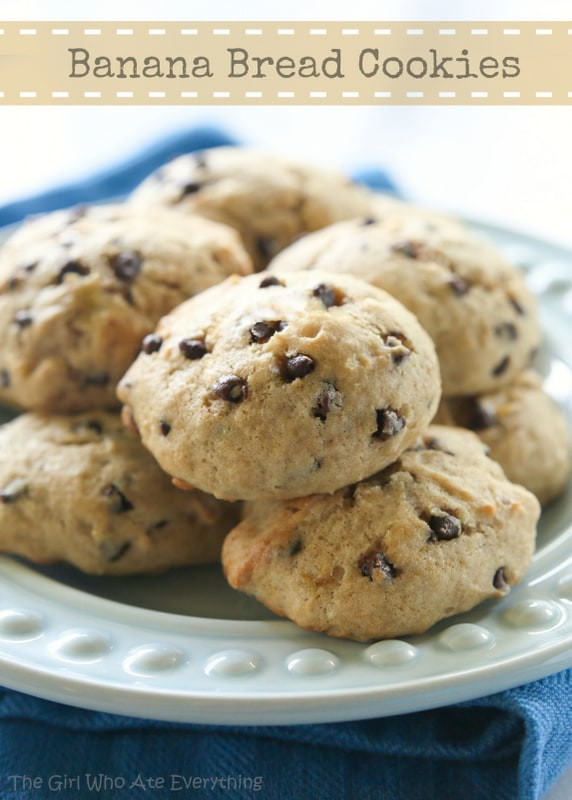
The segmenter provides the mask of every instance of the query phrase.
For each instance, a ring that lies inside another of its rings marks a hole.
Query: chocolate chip
[[[539,347],[535,347],[530,350],[530,351],[528,355],[528,361],[529,365],[532,365],[538,355],[539,351]]]
[[[273,322],[269,323],[261,321],[262,322],[257,322],[250,328],[251,342],[261,344],[267,342],[276,332],[279,328],[280,322]]]
[[[397,365],[399,364],[411,354],[411,349],[405,343],[409,343],[408,339],[402,334],[398,332],[390,332],[383,337],[384,344],[392,350],[392,361]]]
[[[165,421],[161,420],[159,424],[160,426],[160,430],[163,436],[168,436],[171,430],[171,425]]]
[[[22,328],[28,327],[33,321],[33,317],[30,311],[26,310],[19,310],[15,315],[13,320],[15,324]]]
[[[161,347],[163,342],[162,337],[156,334],[148,334],[143,339],[141,347],[142,351],[146,354],[151,354],[159,351]]]
[[[516,326],[511,322],[505,322],[499,324],[495,326],[494,331],[495,335],[499,338],[508,341],[512,341],[518,339],[518,332]]]
[[[313,291],[313,296],[321,300],[325,307],[328,308],[341,305],[343,302],[344,297],[338,289],[323,283],[320,283]]]
[[[397,242],[391,246],[391,250],[397,253],[404,255],[409,258],[414,259],[418,258],[421,248],[420,244],[410,240]]]
[[[255,241],[256,250],[260,258],[264,260],[270,260],[278,251],[278,245],[276,240],[274,237],[260,236]]]
[[[131,546],[131,542],[127,541],[120,544],[116,544],[105,540],[101,545],[101,550],[107,562],[112,563],[117,561],[128,552]]]
[[[461,533],[462,528],[460,520],[456,517],[447,513],[429,516],[428,524],[432,532],[428,541],[447,541],[457,538]]]
[[[70,260],[63,265],[59,271],[57,278],[57,283],[61,284],[67,274],[76,274],[84,277],[90,273],[90,269],[77,260]]]
[[[494,377],[498,377],[504,373],[508,369],[510,362],[510,356],[506,356],[492,369],[492,374]]]
[[[10,373],[7,369],[3,368],[4,369],[0,369],[0,388],[8,388],[11,383]]]
[[[361,556],[358,563],[359,568],[362,576],[367,577],[373,582],[377,583],[381,583],[387,580],[391,580],[395,578],[397,573],[394,566],[386,557],[382,552],[369,552]]]
[[[510,303],[518,315],[525,316],[526,312],[522,304],[513,297],[509,295],[508,299]]]
[[[283,286],[282,282],[276,277],[271,275],[262,279],[259,285],[259,288],[266,288],[272,286],[276,286],[278,285]]]
[[[89,386],[98,386],[103,387],[108,385],[110,380],[110,376],[108,372],[96,370],[92,372],[85,374],[83,378],[82,384],[84,387]]]
[[[473,400],[469,415],[467,422],[467,427],[474,431],[479,431],[488,429],[498,424],[498,420],[494,412],[476,400]]]
[[[213,385],[212,389],[215,395],[221,399],[233,403],[239,403],[246,399],[247,395],[247,383],[245,379],[235,375],[229,375],[221,378]]]
[[[119,514],[127,512],[133,509],[133,505],[115,484],[111,483],[106,486],[101,492],[103,496],[110,499],[109,509],[114,513]]]
[[[406,421],[404,417],[398,414],[396,410],[388,407],[383,409],[376,409],[377,430],[372,435],[373,438],[377,438],[385,441],[391,438],[400,432],[406,425]]]
[[[26,264],[21,267],[24,271],[30,274],[34,272],[38,266],[38,262],[32,262]]]
[[[470,284],[463,278],[455,274],[448,282],[448,284],[451,288],[455,296],[459,297],[464,296],[468,292],[470,288]]]
[[[366,217],[361,221],[360,226],[364,227],[365,226],[369,226],[378,222],[378,220],[372,217]]]
[[[162,519],[154,523],[153,523],[147,527],[147,533],[152,533],[162,529],[170,522],[166,519]]]
[[[336,406],[341,407],[342,405],[342,399],[334,384],[330,383],[327,383],[322,391],[317,397],[316,404],[312,411],[313,416],[324,422],[326,421],[327,416],[331,410],[335,400],[337,400]]]
[[[181,199],[184,197],[197,192],[203,187],[199,182],[195,181],[190,181],[181,186],[181,196],[180,194]]]
[[[115,274],[118,279],[127,282],[134,280],[139,273],[141,268],[143,259],[138,251],[126,250],[117,254],[110,259],[111,266]]]
[[[426,449],[434,451],[438,451],[444,453],[448,455],[454,456],[455,454],[451,451],[445,448],[440,440],[434,437],[424,439],[424,444]]]
[[[25,494],[29,485],[26,480],[19,478],[13,480],[0,490],[0,500],[5,504],[13,503]]]
[[[506,580],[505,570],[504,566],[500,566],[496,571],[493,578],[493,584],[494,588],[500,591],[507,592],[510,588],[510,586]]]
[[[81,420],[73,425],[72,429],[76,432],[80,432],[82,429],[86,429],[98,435],[102,435],[103,431],[103,427],[99,421],[95,420]]]
[[[288,554],[291,558],[296,555],[303,550],[303,544],[302,539],[299,537],[289,544],[288,550]]]
[[[191,339],[182,339],[179,343],[179,350],[187,359],[194,360],[200,359],[206,355],[208,351],[204,339],[198,338],[193,338]]]
[[[302,378],[311,373],[315,368],[315,361],[310,357],[303,354],[298,354],[287,359],[284,367],[285,375],[288,380],[292,381],[298,378]]]

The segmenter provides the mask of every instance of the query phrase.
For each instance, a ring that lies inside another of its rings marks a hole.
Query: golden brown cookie
[[[25,222],[0,251],[0,401],[23,408],[51,411],[75,411],[116,405],[115,385],[139,350],[143,336],[152,331],[160,317],[182,301],[234,273],[246,274],[251,271],[251,263],[234,230],[198,217],[185,219],[168,209],[139,210],[128,206],[111,205],[57,212]]]
[[[440,619],[466,611],[487,598],[503,597],[522,578],[532,557],[540,508],[536,498],[522,487],[508,482],[499,465],[485,455],[483,445],[473,433],[460,429],[433,426],[391,466],[372,477],[329,495],[323,494],[291,500],[246,503],[244,519],[228,536],[223,547],[223,566],[230,585],[257,598],[265,606],[305,628],[360,641],[423,633]]]
[[[564,414],[556,404],[543,390],[540,378],[531,371],[526,371],[517,377],[513,383],[496,391],[468,398],[449,398],[443,399],[435,419],[435,423],[465,427],[476,432],[479,437],[490,449],[490,456],[500,464],[510,480],[524,486],[535,495],[544,506],[564,489],[570,473],[570,435]]]
[[[281,277],[260,274],[230,279],[183,304],[162,320],[154,335],[154,345],[140,354],[119,385],[119,395],[140,432],[142,441],[172,477],[226,499],[292,497],[319,491],[329,492],[369,475],[396,459],[428,424],[437,407],[440,390],[438,366],[433,344],[411,313],[384,292],[350,276],[300,272]]]
[[[233,147],[224,147],[181,156],[153,173],[134,191],[130,202],[143,207],[162,205],[201,215],[228,225],[239,232],[257,268],[262,270],[270,259],[301,234],[321,228],[336,221],[369,213],[370,194],[337,172],[291,161],[253,149]]]
[[[91,412],[87,414],[52,416],[34,413],[24,414],[0,428],[0,551],[18,555],[40,564],[67,561],[87,573],[121,575],[162,571],[171,567],[217,561],[224,536],[238,520],[239,508],[199,492],[182,492],[176,489],[135,436],[127,431],[117,415],[107,412]]]
[[[414,313],[434,341],[440,362],[444,395],[464,395],[493,390],[508,383],[528,365],[538,346],[540,337],[535,300],[527,289],[522,274],[504,260],[493,246],[456,221],[417,213],[390,213],[377,220],[372,217],[340,223],[302,238],[277,256],[270,265],[270,271],[287,272],[318,269],[353,274],[389,292]]]

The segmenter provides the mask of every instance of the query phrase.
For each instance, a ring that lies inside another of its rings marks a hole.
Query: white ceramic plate
[[[444,621],[422,636],[363,645],[302,631],[291,623],[275,618],[257,603],[227,588],[218,567],[183,569],[159,577],[91,578],[63,565],[39,571],[9,558],[0,558],[0,682],[8,687],[76,706],[150,718],[190,722],[236,724],[277,724],[323,722],[375,717],[424,709],[489,694],[572,666],[572,493],[572,488],[542,514],[537,554],[525,581],[501,601],[489,601],[469,613]],[[572,254],[564,249],[519,234],[477,225],[527,271],[530,285],[540,298],[546,342],[539,361],[547,390],[562,404],[572,425]]]

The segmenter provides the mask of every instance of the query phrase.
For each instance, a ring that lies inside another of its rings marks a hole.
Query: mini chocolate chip
[[[506,580],[505,570],[504,566],[500,566],[496,571],[493,578],[493,585],[496,590],[507,592],[510,588],[510,586]]]
[[[111,483],[104,487],[101,493],[104,497],[108,498],[112,501],[109,505],[110,509],[113,513],[119,514],[127,512],[133,509],[133,505],[132,504],[115,484]]]
[[[448,541],[456,538],[461,534],[462,528],[460,520],[456,517],[450,514],[445,513],[443,514],[429,516],[428,524],[432,532],[428,541]]]
[[[278,251],[278,246],[275,237],[261,236],[256,239],[255,245],[257,252],[260,258],[267,260],[271,259]]]
[[[168,436],[171,430],[171,425],[165,421],[161,420],[159,424],[160,426],[160,430],[163,436]]]
[[[148,533],[152,533],[159,530],[163,529],[170,521],[166,519],[162,519],[148,526],[147,531]]]
[[[506,322],[495,325],[494,332],[497,337],[508,341],[512,341],[518,339],[518,332],[516,326],[511,322]]]
[[[424,444],[426,449],[434,451],[438,451],[452,456],[456,455],[452,451],[448,450],[444,447],[442,442],[438,438],[431,437],[424,440]],[[415,451],[419,448],[414,448]]]
[[[110,376],[108,372],[96,370],[83,376],[82,386],[99,386],[103,387],[108,385],[110,380]]]
[[[303,544],[302,539],[299,537],[289,544],[288,550],[288,554],[291,558],[296,555],[303,550]]]
[[[156,334],[151,333],[145,336],[142,342],[141,349],[146,354],[151,354],[159,351],[161,347],[163,342],[162,337]]]
[[[250,328],[251,342],[261,344],[267,342],[275,334],[278,329],[279,322],[273,323],[268,323],[261,321],[262,322],[257,322]]]
[[[405,241],[397,242],[391,246],[391,251],[402,254],[409,258],[414,259],[418,258],[421,246],[417,243],[411,240],[407,240]]]
[[[262,279],[259,285],[259,288],[266,288],[272,286],[279,286],[277,285],[283,286],[282,282],[276,277],[271,275]]]
[[[313,291],[313,296],[321,300],[325,307],[328,308],[341,305],[343,302],[343,296],[340,291],[333,287],[323,283],[317,286]]]
[[[4,369],[0,369],[0,388],[8,388],[11,383],[10,373],[7,369],[3,368]]]
[[[531,364],[533,363],[538,355],[539,351],[539,347],[535,347],[530,350],[530,351],[528,355],[528,363]]]
[[[384,344],[392,350],[392,361],[397,365],[399,364],[411,354],[411,349],[404,343],[409,341],[407,339],[403,334],[396,332],[390,332],[383,337]]]
[[[101,546],[102,553],[109,564],[117,561],[128,552],[131,546],[131,542],[127,541],[120,544],[116,544],[108,541],[104,541]]]
[[[180,194],[181,199],[184,197],[197,192],[203,187],[199,182],[195,181],[190,181],[181,186],[181,196]]]
[[[30,311],[26,310],[19,310],[15,315],[13,321],[21,328],[27,327],[33,323],[33,317]]]
[[[361,221],[360,226],[364,227],[365,226],[369,226],[378,222],[379,221],[375,218],[371,217],[366,217]]]
[[[292,381],[298,378],[302,378],[311,373],[315,368],[315,361],[310,357],[303,354],[298,354],[298,355],[290,357],[286,360],[284,369],[286,377],[288,380]]]
[[[229,375],[221,378],[213,385],[212,389],[215,395],[221,399],[233,403],[239,403],[246,399],[247,395],[247,383],[245,379],[235,375]]]
[[[70,260],[62,266],[57,276],[57,283],[61,284],[67,274],[76,274],[82,276],[90,275],[90,269],[77,260]]]
[[[396,410],[388,407],[384,409],[376,409],[377,430],[372,435],[373,438],[377,438],[385,441],[391,438],[400,432],[406,425],[406,421],[404,417],[398,414]]]
[[[510,303],[518,315],[525,316],[526,312],[522,304],[513,297],[509,295],[508,299]]]
[[[335,399],[338,398],[338,405],[340,408],[342,404],[341,397],[334,384],[328,382],[317,398],[316,405],[312,410],[313,416],[325,422],[328,414],[331,410]]]
[[[508,369],[510,362],[510,356],[506,356],[492,369],[492,374],[494,377],[498,377],[504,373]]]
[[[72,429],[76,432],[80,432],[84,428],[88,430],[93,432],[98,435],[102,435],[103,431],[103,427],[99,421],[95,420],[81,420],[73,425]]]
[[[0,490],[0,500],[5,504],[9,504],[14,502],[24,495],[27,490],[28,484],[26,479],[14,479]]]
[[[382,552],[371,552],[362,555],[359,560],[358,565],[362,576],[367,577],[373,582],[380,583],[385,581],[394,579],[396,575],[396,570],[394,566],[386,557]]]
[[[470,285],[467,280],[455,274],[448,282],[448,284],[451,288],[454,294],[458,297],[464,296],[469,291]]]
[[[38,266],[38,262],[30,262],[32,263],[28,263],[21,267],[24,271],[30,274],[34,272]]]
[[[194,360],[200,359],[206,355],[208,351],[204,339],[196,338],[191,339],[182,339],[179,343],[179,350],[187,359]]]
[[[139,273],[142,265],[143,260],[139,252],[131,250],[126,250],[117,254],[110,259],[111,266],[115,274],[118,279],[126,282],[134,280]]]
[[[494,412],[482,404],[477,400],[472,401],[473,408],[471,409],[467,423],[467,427],[474,431],[479,431],[488,429],[498,424],[498,420]]]

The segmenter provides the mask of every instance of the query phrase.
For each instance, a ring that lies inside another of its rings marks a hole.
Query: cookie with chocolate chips
[[[234,277],[183,304],[162,320],[154,335],[122,380],[117,393],[126,406],[125,419],[134,421],[145,444],[178,485],[190,484],[224,499],[271,497],[287,498],[315,492],[329,492],[370,475],[395,460],[427,426],[437,407],[440,389],[438,364],[432,342],[412,314],[386,293],[351,276],[301,272],[287,275]]]
[[[440,360],[444,396],[468,395],[496,389],[511,382],[519,372],[528,366],[539,343],[540,335],[535,300],[527,289],[522,275],[517,268],[507,263],[495,248],[459,222],[419,211],[409,213],[392,211],[390,207],[376,219],[372,217],[342,222],[307,236],[290,246],[272,261],[269,269],[280,273],[316,269],[353,274],[389,292],[413,312],[433,339]]]
[[[21,408],[60,412],[115,406],[115,385],[139,351],[143,337],[152,331],[160,317],[184,300],[235,273],[246,274],[252,271],[250,260],[233,229],[198,217],[185,217],[167,209],[138,209],[127,206],[110,205],[57,212],[25,222],[0,250],[0,401]]]
[[[522,487],[507,481],[500,466],[485,455],[483,444],[474,433],[461,429],[433,426],[392,465],[372,477],[330,495],[322,494],[285,501],[253,501],[246,504],[242,522],[228,535],[223,547],[223,568],[231,586],[253,596],[277,614],[288,617],[302,627],[340,637],[364,641],[421,633],[442,619],[468,610],[485,599],[502,597],[522,578],[533,556],[540,507],[535,497]]]
[[[500,464],[509,479],[524,486],[535,495],[544,506],[564,489],[570,473],[570,435],[564,413],[543,389],[539,376],[528,370],[518,376],[513,383],[496,391],[466,398],[449,398],[443,399],[435,419],[436,423],[465,427],[475,432],[490,449],[490,456]]]
[[[224,147],[179,157],[148,177],[133,193],[130,202],[143,207],[162,205],[201,215],[226,224],[238,230],[257,268],[262,270],[270,259],[301,234],[319,229],[338,220],[367,214],[370,200],[368,192],[336,172],[290,161],[262,152],[245,148]]]
[[[35,563],[69,562],[86,573],[118,575],[157,572],[177,566],[218,561],[223,537],[238,521],[238,508],[197,491],[181,492],[174,487],[136,437],[123,426],[118,416],[109,412],[91,412],[87,414],[50,416],[36,413],[24,414],[0,428],[0,551],[24,557]]]

